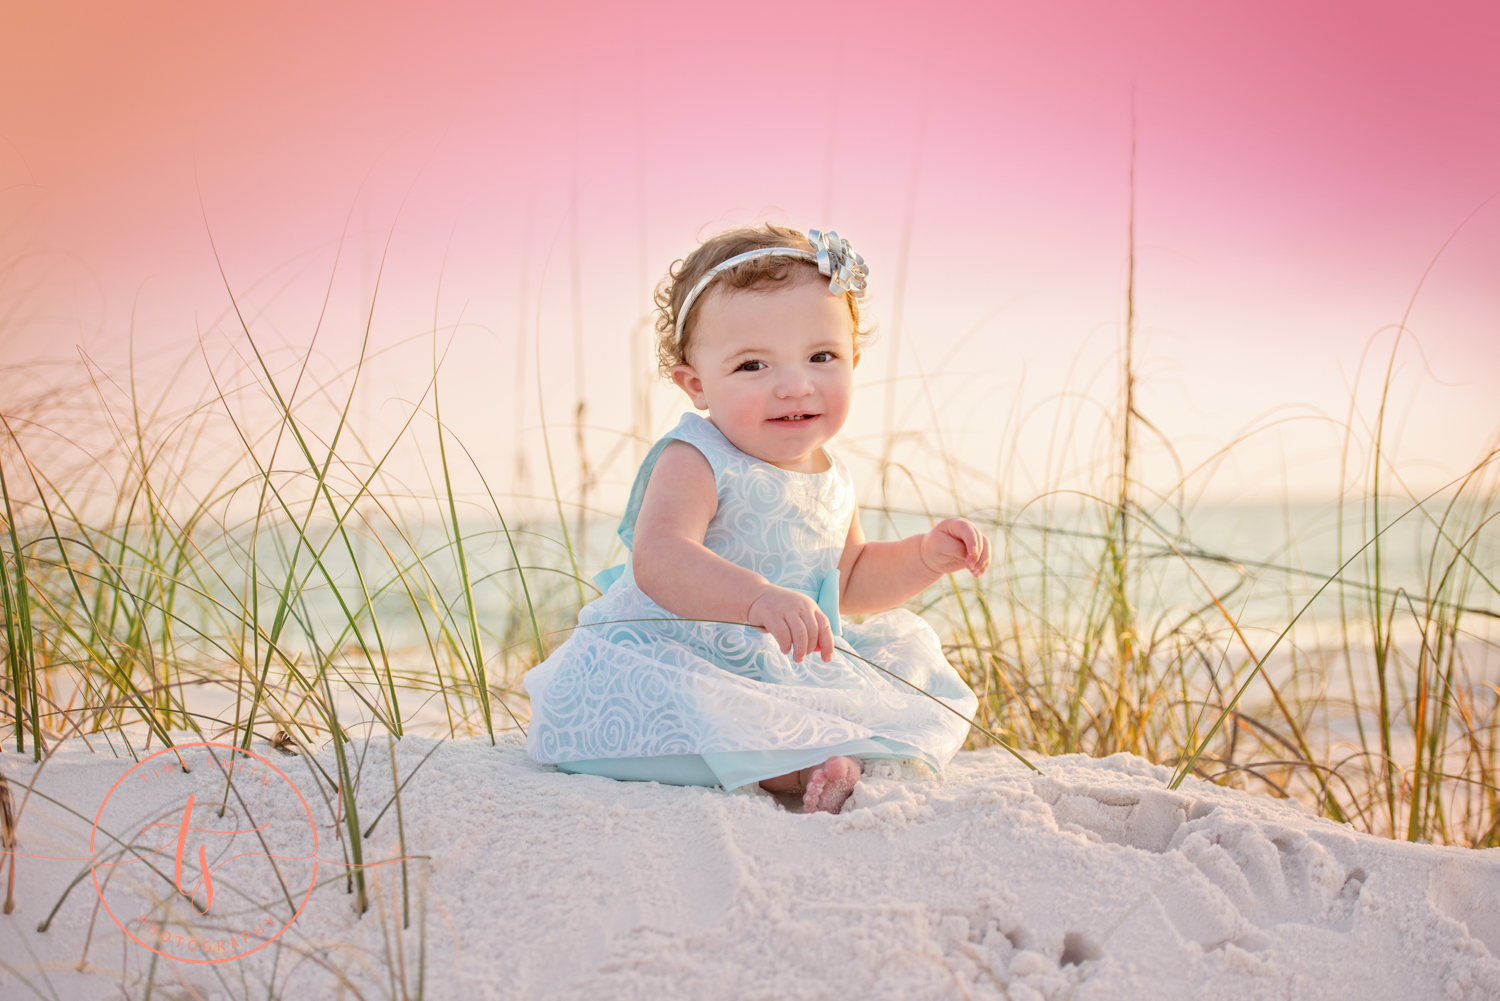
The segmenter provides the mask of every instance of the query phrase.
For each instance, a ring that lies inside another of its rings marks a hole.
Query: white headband
[[[834,232],[808,231],[808,238],[817,252],[788,247],[773,247],[761,248],[737,255],[722,262],[704,274],[688,293],[677,313],[674,335],[680,345],[687,314],[696,300],[718,274],[749,260],[762,257],[790,257],[815,263],[822,275],[829,277],[829,294],[840,295],[846,292],[860,299],[865,294],[868,269],[862,257]]]

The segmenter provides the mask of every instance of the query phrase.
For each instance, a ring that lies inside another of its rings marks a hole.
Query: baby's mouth
[[[810,420],[815,418],[820,415],[814,414],[794,414],[771,419],[775,421],[790,422],[794,422]]]

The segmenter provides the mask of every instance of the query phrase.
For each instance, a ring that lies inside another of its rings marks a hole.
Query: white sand
[[[372,910],[357,918],[339,867],[322,867],[323,883],[277,947],[208,967],[158,960],[98,914],[83,971],[77,969],[98,900],[89,878],[74,888],[46,934],[34,929],[86,864],[21,859],[15,913],[0,920],[0,997],[73,999],[142,997],[148,974],[156,997],[259,997],[316,998],[961,998],[1059,999],[1212,998],[1498,998],[1500,985],[1500,850],[1482,852],[1389,842],[1316,818],[1290,803],[1193,782],[1169,792],[1166,770],[1128,756],[1046,759],[1040,779],[999,750],[961,754],[943,776],[899,775],[891,765],[866,778],[841,816],[791,814],[765,794],[612,782],[534,765],[511,740],[446,742],[425,764],[402,796],[411,878],[412,928],[399,936],[400,867],[372,869]],[[95,754],[72,741],[45,766],[36,789],[77,810],[83,821],[33,795],[20,826],[21,852],[86,857],[90,823],[108,789],[128,768],[95,739]],[[384,738],[351,748],[364,757],[358,810],[365,827],[391,796],[391,767]],[[301,759],[275,758],[310,797],[327,858],[341,858],[328,811]],[[273,784],[252,809],[284,820],[301,810],[289,788]],[[367,861],[398,855],[393,810],[365,843]],[[218,883],[220,909],[241,894],[277,900],[274,887],[235,884],[227,867]],[[397,744],[398,772],[406,777],[435,742],[411,737]],[[0,763],[19,795],[35,770],[29,760],[10,751]],[[324,747],[317,760],[332,774],[333,751]],[[219,780],[201,768],[200,795]]]

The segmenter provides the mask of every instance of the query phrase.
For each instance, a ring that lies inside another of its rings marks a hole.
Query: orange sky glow
[[[856,447],[893,427],[956,451],[982,471],[1008,446],[1022,457],[1021,494],[1046,482],[1047,419],[1021,420],[1069,388],[1111,401],[1123,310],[1134,100],[1137,275],[1143,410],[1192,460],[1278,414],[1301,419],[1260,435],[1203,487],[1211,497],[1326,496],[1338,445],[1323,416],[1343,419],[1357,375],[1363,404],[1419,285],[1399,363],[1403,453],[1414,482],[1435,485],[1478,460],[1500,427],[1500,197],[1500,17],[1492,3],[1295,3],[1151,3],[551,4],[6,4],[0,39],[0,232],[11,260],[10,325],[0,336],[5,367],[90,356],[117,365],[133,329],[136,353],[166,362],[190,355],[199,335],[227,337],[228,284],[273,339],[306,345],[333,284],[318,348],[337,364],[355,350],[379,270],[375,341],[391,350],[368,392],[369,420],[390,420],[420,389],[409,376],[435,324],[453,339],[444,367],[445,415],[497,471],[536,442],[538,384],[559,417],[582,391],[597,464],[640,415],[621,372],[645,373],[648,351],[630,338],[664,269],[713,227],[760,218],[839,230],[868,258],[879,326],[846,435]],[[686,403],[664,385],[652,391],[649,438]],[[635,470],[626,449],[605,475],[617,491]],[[893,414],[883,379],[898,377]]]

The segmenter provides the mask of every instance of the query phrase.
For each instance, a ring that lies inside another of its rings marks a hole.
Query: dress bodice
[[[825,449],[830,468],[818,474],[787,471],[740,451],[709,421],[693,413],[685,413],[677,425],[652,447],[638,472],[618,534],[628,549],[632,547],[635,523],[652,469],[665,446],[675,439],[692,445],[706,457],[714,473],[718,507],[705,533],[704,546],[726,560],[757,573],[778,586],[815,593],[839,561],[855,509],[853,479],[837,456]]]

